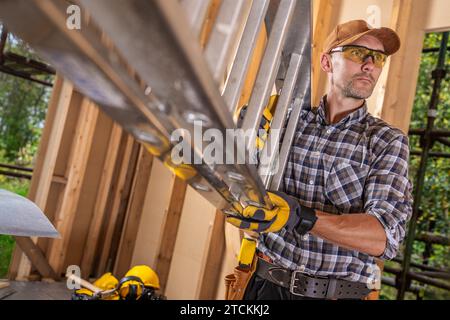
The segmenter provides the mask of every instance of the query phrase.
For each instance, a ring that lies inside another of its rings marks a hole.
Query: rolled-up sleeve
[[[365,184],[364,197],[364,208],[366,213],[376,217],[383,227],[386,233],[387,240],[385,250],[380,258],[387,260],[394,258],[397,254],[399,247],[405,236],[406,232],[406,225],[412,214],[412,185],[408,177],[408,165],[409,151],[408,138],[402,134],[398,134],[395,138],[386,142],[384,147],[379,154],[374,155],[375,159],[372,164]]]

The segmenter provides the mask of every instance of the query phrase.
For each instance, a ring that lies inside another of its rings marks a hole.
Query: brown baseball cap
[[[385,27],[377,28],[372,28],[365,20],[353,20],[337,25],[335,28],[327,38],[324,44],[324,53],[329,53],[334,48],[341,46],[348,45],[365,35],[370,35],[378,39],[384,45],[384,51],[387,55],[391,55],[400,49],[400,40],[397,34],[394,30]]]

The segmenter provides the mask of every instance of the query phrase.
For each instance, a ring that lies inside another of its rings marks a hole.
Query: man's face
[[[382,70],[374,65],[373,57],[367,57],[363,64],[360,64],[344,58],[341,52],[331,53],[332,72],[331,73],[331,85],[340,91],[346,97],[358,99],[366,99],[371,96],[378,79]],[[373,36],[366,35],[351,44],[366,47],[370,49],[384,51],[384,48],[381,42]]]

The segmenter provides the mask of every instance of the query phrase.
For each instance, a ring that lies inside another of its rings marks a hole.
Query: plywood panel
[[[425,25],[425,29],[427,32],[434,31],[446,31],[450,30],[450,13],[449,4],[450,4],[448,0],[427,0],[429,11],[427,15],[427,19]]]
[[[178,235],[166,289],[166,294],[169,299],[195,299],[196,291],[198,285],[203,255],[208,235],[208,230],[214,219],[216,210],[211,204],[190,187],[188,187],[179,228]]]
[[[139,226],[140,225],[144,202],[150,176],[153,159],[153,157],[145,148],[141,147],[140,153],[138,161],[132,188],[122,232],[114,269],[114,273],[119,276],[125,275],[131,265],[131,261],[136,242],[136,237]]]
[[[154,159],[151,174],[151,178],[148,185],[146,197],[145,196],[143,211],[136,239],[136,244],[131,262],[132,265],[145,264],[154,268],[158,251],[159,241],[161,236],[162,228],[169,198],[171,193],[171,182],[172,174],[162,163],[159,159]]]

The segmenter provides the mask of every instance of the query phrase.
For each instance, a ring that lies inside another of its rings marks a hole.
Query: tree
[[[47,108],[51,88],[23,79],[2,73],[0,73],[0,160],[25,165],[30,164],[38,146]],[[9,34],[5,51],[13,52],[32,59],[39,60],[35,53],[23,42],[15,37],[11,34]],[[44,77],[47,81],[51,80],[51,76]]]

